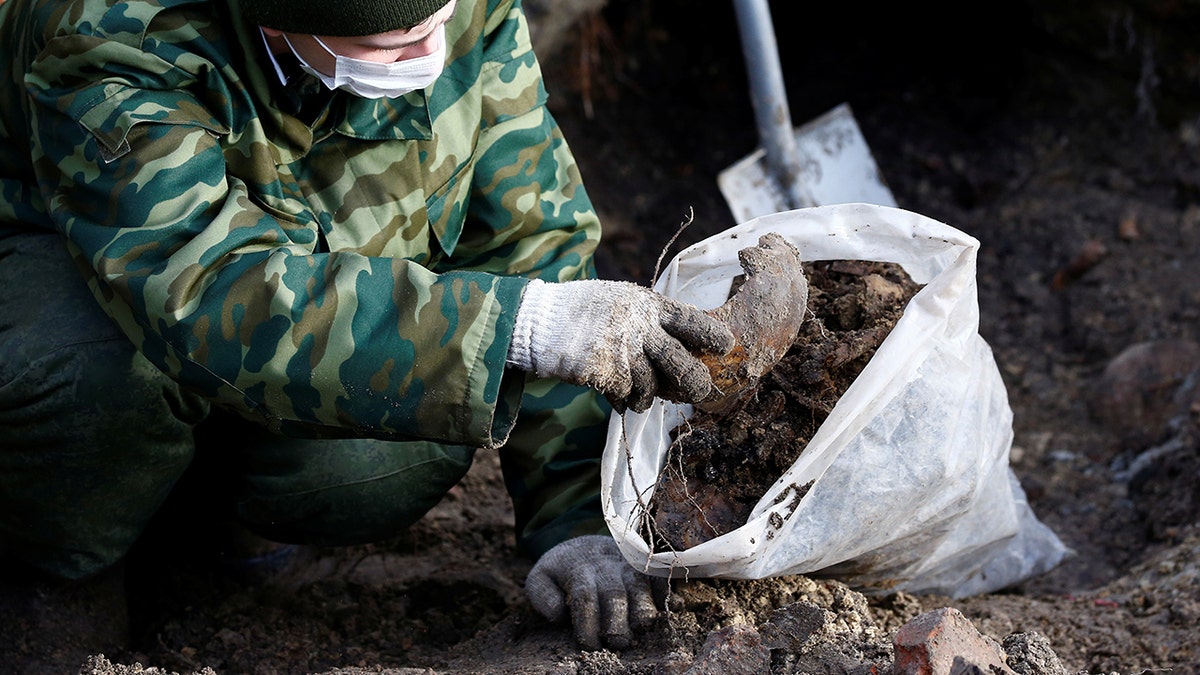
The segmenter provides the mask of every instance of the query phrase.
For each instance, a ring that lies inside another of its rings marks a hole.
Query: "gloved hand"
[[[525,588],[527,597],[537,611],[552,622],[564,622],[569,615],[577,642],[585,648],[596,650],[605,646],[620,650],[631,645],[634,630],[643,629],[657,618],[660,604],[664,602],[667,580],[652,578],[637,571],[623,557],[616,542],[610,536],[588,535],[567,540],[557,545],[540,558],[527,577]],[[655,589],[659,590],[657,603]]]
[[[677,301],[632,283],[606,280],[584,280],[556,283],[533,280],[527,287],[516,318],[508,362],[543,377],[556,377],[571,383],[591,387],[604,394],[619,412],[627,408],[640,412],[648,408],[656,395],[676,402],[698,402],[712,389],[711,373],[690,350],[702,350],[725,355],[736,342],[728,326],[691,305]]]

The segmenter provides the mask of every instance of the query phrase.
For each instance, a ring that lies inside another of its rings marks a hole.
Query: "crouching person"
[[[644,409],[657,396],[685,402],[704,398],[712,384],[694,352],[729,350],[733,337],[704,313],[634,285],[595,279],[592,258],[601,230],[569,149],[549,111],[523,13],[516,0],[244,0],[10,0],[0,3],[0,86],[6,104],[0,112],[0,552],[0,654],[7,669],[38,672],[76,668],[88,654],[119,649],[125,636],[120,564],[152,518],[199,461],[223,471],[237,487],[226,509],[251,531],[271,541],[328,545],[356,544],[392,537],[417,520],[463,477],[477,452],[499,452],[515,511],[518,544],[537,561],[528,585],[531,601],[550,618],[572,619],[576,636],[587,648],[628,644],[632,626],[654,615],[646,578],[625,564],[604,528],[599,505],[599,461],[610,407]]]

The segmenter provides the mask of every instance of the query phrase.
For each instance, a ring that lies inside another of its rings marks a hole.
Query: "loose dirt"
[[[808,282],[808,315],[797,337],[777,365],[764,376],[736,409],[716,411],[698,410],[688,423],[673,430],[664,470],[649,504],[656,551],[684,550],[741,527],[764,492],[795,462],[814,434],[890,332],[911,298],[920,288],[899,265],[881,262],[837,260],[801,264]],[[809,486],[804,484],[787,493],[788,499],[802,500]]]

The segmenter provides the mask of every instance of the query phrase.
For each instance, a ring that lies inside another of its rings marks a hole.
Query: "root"
[[[689,206],[686,216],[667,243],[665,244],[656,261],[655,268],[650,283],[651,287],[657,283],[661,270],[662,263],[668,252],[683,231],[694,222],[694,213],[693,208]]]

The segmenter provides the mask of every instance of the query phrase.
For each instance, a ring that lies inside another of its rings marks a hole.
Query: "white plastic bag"
[[[988,344],[979,336],[976,273],[977,240],[947,225],[905,210],[864,204],[849,204],[803,209],[757,218],[681,251],[663,272],[655,290],[707,309],[719,306],[728,296],[733,278],[742,273],[736,252],[756,244],[760,235],[775,231],[796,245],[805,261],[848,259],[898,263],[923,288],[913,297],[897,324],[789,469],[761,498],[744,526],[684,551],[651,553],[641,526],[669,447],[671,430],[691,414],[691,407],[658,401],[645,413],[613,414],[604,458],[602,496],[608,526],[630,564],[657,576],[753,579],[792,574],[831,575],[867,593],[901,590],[963,596],[997,590],[1054,567],[1067,551],[1061,542],[1031,511],[1009,464],[1013,422],[1006,391]],[[797,507],[786,491],[814,482]]]

